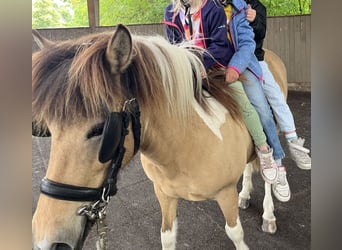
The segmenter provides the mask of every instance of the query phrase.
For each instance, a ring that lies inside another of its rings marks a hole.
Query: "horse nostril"
[[[53,243],[52,249],[57,250],[72,250],[74,249],[67,244],[63,243],[55,243],[54,245]]]

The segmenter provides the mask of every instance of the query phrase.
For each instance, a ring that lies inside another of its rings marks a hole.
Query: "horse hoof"
[[[273,234],[275,233],[277,229],[276,222],[275,220],[267,220],[263,219],[262,230],[264,232],[268,233]]]
[[[239,207],[242,209],[247,209],[249,207],[250,203],[249,204],[249,199],[239,197]]]

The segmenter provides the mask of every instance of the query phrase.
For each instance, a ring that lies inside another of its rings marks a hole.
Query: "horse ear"
[[[111,71],[113,74],[121,72],[127,68],[131,61],[132,49],[132,38],[129,30],[123,25],[119,24],[116,29],[112,37],[109,42],[106,52],[106,57],[111,67]]]
[[[33,29],[32,32],[33,37],[39,48],[42,49],[49,46],[53,44],[53,42],[41,36],[38,31]]]

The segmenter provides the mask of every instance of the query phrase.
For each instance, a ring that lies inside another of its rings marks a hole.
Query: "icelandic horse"
[[[240,115],[233,93],[220,81],[202,80],[201,73],[204,67],[199,57],[186,48],[169,44],[166,39],[158,36],[133,36],[124,25],[119,24],[114,31],[87,35],[73,40],[51,42],[33,30],[33,37],[41,49],[32,55],[32,108],[33,134],[51,136],[51,149],[47,172],[41,183],[41,192],[32,220],[33,249],[82,249],[90,227],[95,223],[101,226],[110,197],[116,193],[116,175],[139,150],[144,171],[151,180],[162,211],[161,239],[162,249],[176,249],[177,223],[176,212],[178,199],[197,201],[210,199],[217,201],[225,218],[225,231],[237,249],[248,249],[239,217],[237,184],[244,171],[246,164],[255,158],[254,146]],[[102,239],[100,235],[98,248],[104,248]]]

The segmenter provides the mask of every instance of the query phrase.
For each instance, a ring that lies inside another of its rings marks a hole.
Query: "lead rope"
[[[99,217],[96,221],[97,225],[97,232],[98,238],[96,242],[96,249],[99,250],[106,250],[107,248],[107,239],[108,241],[107,235],[107,231],[108,229],[106,221],[105,222],[106,215],[105,213],[101,213],[100,212]]]
[[[108,205],[110,198],[110,196],[105,197],[106,192],[107,192],[105,188],[104,187],[101,200],[99,200],[91,204],[80,207],[78,211],[77,210],[78,215],[84,215],[92,222],[96,221],[97,228],[97,232],[98,238],[96,242],[96,249],[99,250],[106,250],[107,248],[107,235],[108,227],[106,221],[105,222],[106,216],[106,209]]]

